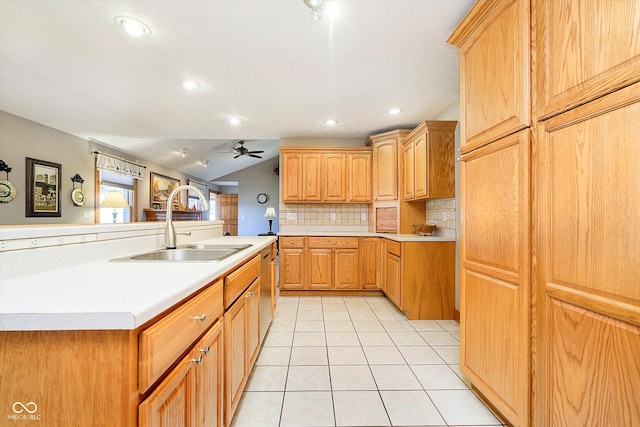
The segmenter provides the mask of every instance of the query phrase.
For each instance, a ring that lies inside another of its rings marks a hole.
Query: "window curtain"
[[[102,154],[97,154],[97,161],[96,166],[98,170],[111,172],[112,173],[129,176],[140,180],[144,179],[144,173],[145,166],[135,164],[122,159],[117,158]]]
[[[188,179],[188,184],[196,188],[202,192],[205,197],[208,197],[208,187],[206,183],[198,181],[192,179]],[[188,193],[188,197],[193,197],[198,198],[197,194],[191,190],[189,188]]]

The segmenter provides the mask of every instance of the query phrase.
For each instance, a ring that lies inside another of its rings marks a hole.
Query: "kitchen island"
[[[260,346],[259,324],[261,251],[270,246],[275,257],[275,237],[221,237],[221,224],[201,221],[175,224],[179,232],[191,232],[191,236],[179,238],[179,244],[252,244],[248,248],[217,262],[115,262],[110,259],[162,248],[163,224],[133,224],[125,226],[89,226],[0,228],[0,365],[2,416],[11,426],[34,419],[48,426],[142,426],[163,423],[178,425],[186,420],[195,425],[228,425],[243,389]]]

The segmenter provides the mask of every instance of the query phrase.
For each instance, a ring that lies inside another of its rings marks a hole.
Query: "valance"
[[[103,170],[122,175],[130,176],[140,180],[144,179],[144,170],[146,166],[137,164],[124,159],[102,153],[94,152],[97,156],[96,166],[98,170]]]
[[[205,197],[208,197],[208,187],[206,183],[199,181],[191,179],[188,179],[188,184],[196,188],[202,192]],[[193,191],[189,189],[188,192],[188,196],[191,197],[199,197]]]

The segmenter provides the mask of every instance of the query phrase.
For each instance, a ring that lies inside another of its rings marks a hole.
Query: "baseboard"
[[[460,311],[456,309],[454,309],[454,314],[453,318],[456,322],[460,323]]]

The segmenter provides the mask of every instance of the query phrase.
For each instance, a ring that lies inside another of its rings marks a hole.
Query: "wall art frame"
[[[150,172],[150,207],[157,209],[166,209],[167,202],[169,194],[176,188],[181,185],[181,180],[153,172]],[[179,196],[174,199],[173,210],[179,209],[180,202],[180,198]]]
[[[60,200],[62,167],[61,164],[32,158],[26,158],[26,217],[61,217],[61,204]]]

